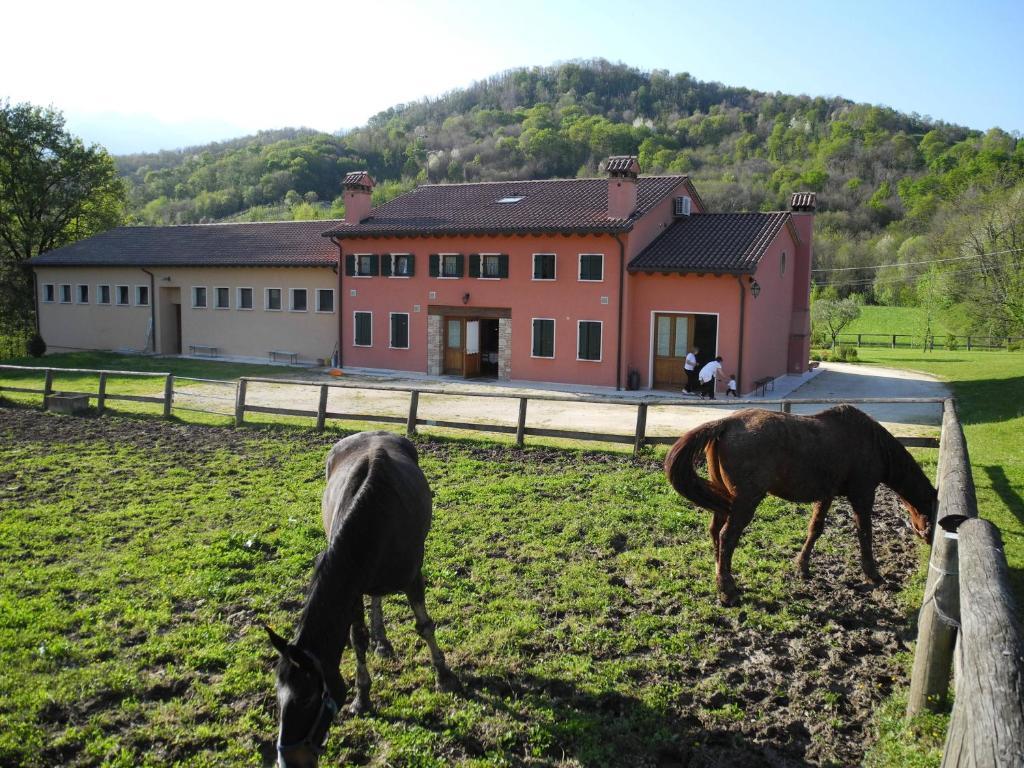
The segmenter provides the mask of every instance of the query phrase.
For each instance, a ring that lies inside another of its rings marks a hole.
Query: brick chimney
[[[605,162],[605,169],[608,174],[608,217],[614,219],[623,219],[628,217],[637,209],[637,177],[640,171],[640,167],[636,156],[612,156]]]
[[[343,181],[345,213],[344,220],[346,224],[358,224],[370,214],[372,189],[376,184],[367,171],[349,172]]]
[[[802,373],[806,370],[810,344],[810,291],[813,248],[814,221],[816,208],[816,194],[811,192],[792,193],[790,201],[792,221],[800,240],[793,255],[792,268],[793,292],[792,315],[787,368],[789,373]]]

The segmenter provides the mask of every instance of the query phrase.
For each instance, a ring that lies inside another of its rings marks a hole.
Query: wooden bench
[[[755,394],[759,388],[761,391],[761,396],[765,396],[767,391],[769,388],[774,392],[774,377],[768,376],[755,380],[754,387]]]
[[[189,353],[194,356],[199,356],[202,354],[209,357],[219,357],[219,350],[216,346],[197,344],[189,344]]]
[[[280,359],[287,359],[290,364],[295,365],[298,363],[298,353],[282,350],[271,350],[269,353],[269,361],[272,363]]]

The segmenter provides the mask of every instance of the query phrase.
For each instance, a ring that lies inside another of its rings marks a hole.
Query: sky
[[[362,126],[373,114],[398,104],[444,93],[509,69],[599,57],[650,71],[688,72],[698,79],[772,92],[846,97],[984,130],[1024,131],[1024,94],[1019,81],[1024,68],[1024,2],[878,1],[795,3],[573,0],[520,0],[505,3],[465,0],[418,2],[411,0],[304,0],[295,4],[209,0],[133,2],[51,0],[4,7],[5,43],[0,49],[0,100],[51,105],[65,113],[69,130],[116,153],[166,149],[245,135],[261,129],[304,126],[331,132]]]

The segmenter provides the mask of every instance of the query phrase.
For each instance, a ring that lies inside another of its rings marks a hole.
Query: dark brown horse
[[[732,604],[738,595],[731,571],[732,553],[762,498],[769,493],[793,502],[815,502],[807,537],[796,561],[802,577],[809,577],[809,555],[824,526],[827,512],[835,496],[846,496],[850,502],[858,532],[862,567],[869,582],[881,582],[873,556],[871,541],[871,517],[876,487],[884,483],[900,496],[909,513],[912,529],[922,538],[930,541],[937,492],[908,451],[886,430],[873,419],[852,406],[843,405],[806,417],[750,408],[693,429],[674,444],[665,459],[665,472],[675,491],[714,514],[709,529],[716,556],[718,592],[723,603]],[[706,461],[708,480],[697,474],[697,465]]]
[[[267,627],[271,641],[280,655],[276,680],[281,722],[277,746],[280,765],[289,768],[315,766],[333,719],[345,697],[345,686],[338,667],[348,640],[357,653],[356,695],[349,709],[354,715],[369,709],[370,680],[365,661],[370,636],[365,625],[363,595],[373,596],[374,629],[380,631],[379,642],[386,644],[379,612],[379,596],[404,591],[415,615],[417,633],[428,643],[439,689],[456,690],[459,686],[434,638],[434,624],[425,608],[422,571],[425,540],[431,524],[432,496],[412,442],[386,431],[355,434],[338,442],[328,454],[326,466],[327,483],[322,502],[323,525],[330,545],[319,559],[294,641],[290,644]]]

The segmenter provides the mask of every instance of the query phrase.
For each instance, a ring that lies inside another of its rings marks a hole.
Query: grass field
[[[331,733],[327,764],[496,766],[515,765],[851,764],[860,761],[875,708],[904,677],[907,657],[899,635],[907,609],[899,592],[917,568],[920,550],[889,496],[876,521],[877,553],[890,585],[874,592],[862,587],[850,517],[837,511],[817,547],[812,582],[792,578],[790,562],[804,533],[806,515],[777,500],[764,503],[736,555],[736,576],[748,592],[742,607],[722,608],[715,599],[706,517],[680,500],[664,481],[657,458],[431,439],[419,441],[423,466],[436,492],[434,527],[427,546],[428,605],[439,625],[438,637],[467,690],[459,696],[434,692],[425,649],[414,634],[408,608],[395,598],[386,603],[386,618],[399,655],[395,661],[371,660],[375,715],[343,719]],[[274,731],[273,654],[257,622],[265,620],[286,634],[297,619],[315,555],[323,546],[318,509],[326,447],[341,434],[282,427],[235,430],[147,418],[65,418],[18,406],[0,413],[0,765],[262,765],[272,756]],[[351,680],[349,655],[342,669]]]
[[[925,325],[925,312],[924,308],[914,307],[862,306],[860,316],[843,329],[843,334],[907,334],[916,335],[922,333]],[[933,334],[940,335],[948,333],[948,329],[941,323],[941,315],[933,318]]]

